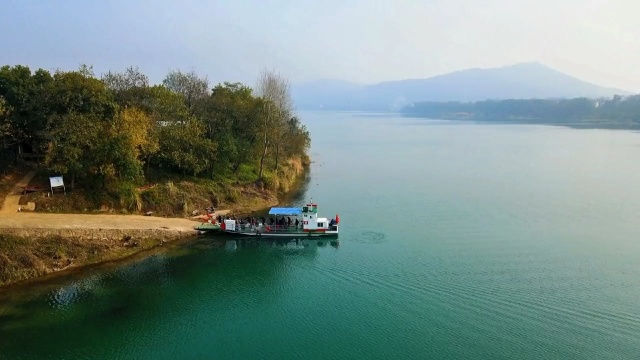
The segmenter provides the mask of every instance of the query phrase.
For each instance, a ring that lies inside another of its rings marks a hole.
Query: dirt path
[[[198,222],[187,219],[175,218],[168,218],[136,215],[76,214],[52,214],[19,212],[15,212],[10,214],[0,216],[0,228],[21,228],[25,229],[34,228],[63,229],[158,229],[186,231],[193,231]]]
[[[175,230],[183,232],[193,231],[195,226],[201,223],[201,219],[171,218],[136,215],[94,214],[58,214],[27,212],[16,212],[4,213],[0,214],[0,228],[7,228],[30,229],[36,228],[47,229],[119,229],[123,230],[130,229],[152,229]],[[215,215],[228,213],[228,210],[216,211]]]
[[[19,202],[23,189],[21,188],[27,186],[36,173],[35,171],[30,171],[15,185],[11,192],[7,195],[1,208],[0,209],[0,214],[4,215],[9,214],[18,213]]]
[[[179,218],[170,218],[136,215],[87,214],[57,214],[26,212],[18,212],[19,202],[22,192],[22,187],[27,186],[36,173],[35,171],[30,171],[15,185],[12,191],[8,194],[0,211],[0,228],[28,229],[32,228],[51,229],[157,229],[187,231],[193,231],[195,226],[201,221],[196,217],[191,219]],[[219,210],[214,213],[215,216],[228,214],[229,210]]]

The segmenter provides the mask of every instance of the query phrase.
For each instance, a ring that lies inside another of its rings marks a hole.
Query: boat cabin
[[[302,228],[304,232],[315,231],[320,232],[330,230],[337,231],[337,223],[338,219],[333,219],[330,221],[329,219],[322,217],[318,217],[317,213],[318,205],[314,203],[310,203],[303,206],[302,210],[303,226]]]
[[[339,217],[330,220],[324,217],[318,217],[317,211],[319,206],[312,201],[301,208],[283,208],[277,207],[271,208],[269,212],[270,218],[267,223],[239,223],[231,219],[226,219],[221,225],[221,230],[228,233],[240,233],[245,235],[280,236],[311,235],[309,236],[338,235],[338,229]]]

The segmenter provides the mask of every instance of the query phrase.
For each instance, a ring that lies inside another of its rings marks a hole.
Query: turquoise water
[[[39,284],[0,292],[0,359],[66,358],[140,359],[210,358],[221,359],[412,359],[416,358],[537,359],[541,358],[632,359],[640,355],[640,231],[637,226],[640,208],[640,134],[625,131],[583,130],[545,126],[482,124],[408,119],[394,116],[347,113],[302,113],[313,136],[311,177],[303,197],[317,200],[321,216],[341,215],[340,245],[313,242],[286,246],[255,246],[203,239],[173,247],[145,259],[85,271]]]

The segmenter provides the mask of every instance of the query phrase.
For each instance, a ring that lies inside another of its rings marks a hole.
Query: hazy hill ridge
[[[509,66],[485,69],[474,68],[423,79],[411,79],[383,82],[371,85],[364,85],[336,80],[321,80],[293,86],[292,95],[297,108],[303,110],[311,109],[381,111],[398,110],[411,103],[425,101],[477,101],[493,99],[568,98],[584,97],[595,98],[629,94],[623,90],[605,87],[587,82],[550,68],[539,62],[517,64]]]

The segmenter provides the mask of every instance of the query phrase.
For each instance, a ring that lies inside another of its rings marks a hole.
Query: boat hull
[[[225,234],[248,237],[275,238],[289,238],[293,239],[298,238],[334,238],[338,237],[338,231],[314,232],[270,232],[242,231],[238,231],[220,230],[221,233]]]

